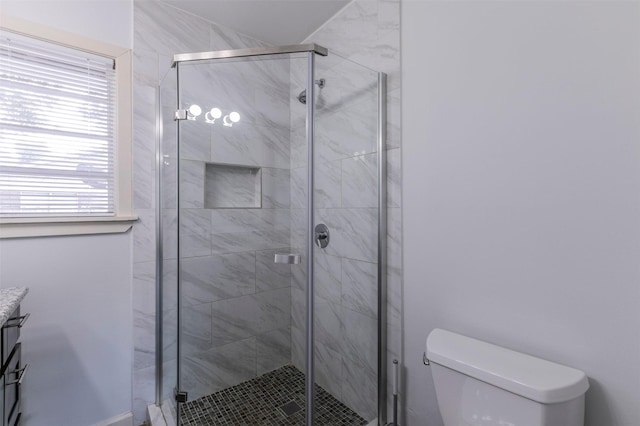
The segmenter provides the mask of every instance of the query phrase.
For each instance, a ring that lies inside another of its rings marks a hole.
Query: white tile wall
[[[213,125],[190,121],[180,123],[181,199],[181,228],[180,245],[182,276],[184,280],[184,352],[187,356],[184,368],[184,384],[193,399],[290,362],[290,317],[289,266],[275,268],[269,262],[275,250],[289,246],[289,167],[288,60],[224,65],[213,69],[209,66],[188,66],[183,68],[182,108],[196,102],[204,108],[219,107],[226,113],[239,111],[242,121],[231,128],[222,126],[222,119]],[[258,46],[262,43],[157,2],[135,1],[134,89],[135,93],[134,148],[135,173],[134,178],[135,207],[141,219],[134,227],[134,408],[136,424],[144,420],[146,403],[154,400],[155,226],[155,116],[156,86],[167,72],[171,56],[176,53]],[[163,87],[165,148],[163,188],[163,208],[165,275],[165,351],[164,392],[168,395],[175,384],[176,324],[177,211],[175,182],[177,161],[175,124],[172,119],[176,85],[174,80]],[[205,209],[205,166],[207,162],[251,166],[259,172],[251,190],[265,209]],[[212,327],[212,320],[226,324],[243,324],[247,327]]]
[[[326,90],[320,90],[319,100],[318,125],[323,131],[316,137],[320,164],[340,161],[340,175],[332,174],[337,183],[327,184],[322,168],[318,167],[318,221],[326,221],[334,231],[335,239],[325,253],[341,258],[341,315],[343,352],[335,355],[343,359],[341,372],[327,373],[329,369],[336,369],[325,356],[316,358],[320,377],[340,377],[342,401],[370,420],[376,416],[376,368],[371,355],[377,353],[371,343],[376,341],[374,315],[375,239],[376,211],[365,207],[375,207],[375,194],[370,191],[375,174],[376,110],[376,79],[370,79],[370,72],[343,60],[339,56],[387,74],[387,155],[388,297],[387,318],[389,367],[394,358],[400,359],[402,348],[401,333],[402,287],[401,214],[400,51],[400,0],[355,0],[305,41],[317,43],[328,48],[331,53],[339,53],[318,61],[319,77],[327,80]],[[316,266],[318,273],[326,273],[326,268]],[[292,159],[302,157],[292,152]],[[298,358],[294,344],[294,360]]]

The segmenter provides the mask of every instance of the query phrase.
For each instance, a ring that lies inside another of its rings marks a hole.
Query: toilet
[[[426,356],[431,366],[438,404],[445,426],[584,426],[584,415],[585,393],[589,387],[588,379],[582,371],[441,329],[434,329],[429,335],[426,342]]]

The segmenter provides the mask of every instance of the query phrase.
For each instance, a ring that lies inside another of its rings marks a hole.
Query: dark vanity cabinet
[[[0,372],[1,391],[2,395],[1,400],[2,426],[15,426],[20,424],[22,414],[20,407],[20,388],[29,364],[23,365],[21,358],[21,343],[19,343],[20,331],[30,314],[20,315],[20,306],[18,306],[10,316],[2,327],[1,342],[1,358],[2,366]]]

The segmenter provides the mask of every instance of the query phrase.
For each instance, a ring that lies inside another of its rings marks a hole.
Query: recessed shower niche
[[[262,170],[258,167],[212,163],[205,163],[205,188],[204,200],[205,208],[211,209],[222,208],[261,208]]]

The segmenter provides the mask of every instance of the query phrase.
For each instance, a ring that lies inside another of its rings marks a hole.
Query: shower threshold
[[[278,369],[234,386],[183,404],[181,408],[181,426],[237,426],[288,425],[303,426],[305,422],[304,374],[290,364]],[[316,384],[316,407],[315,424],[325,426],[366,426],[368,422]]]

